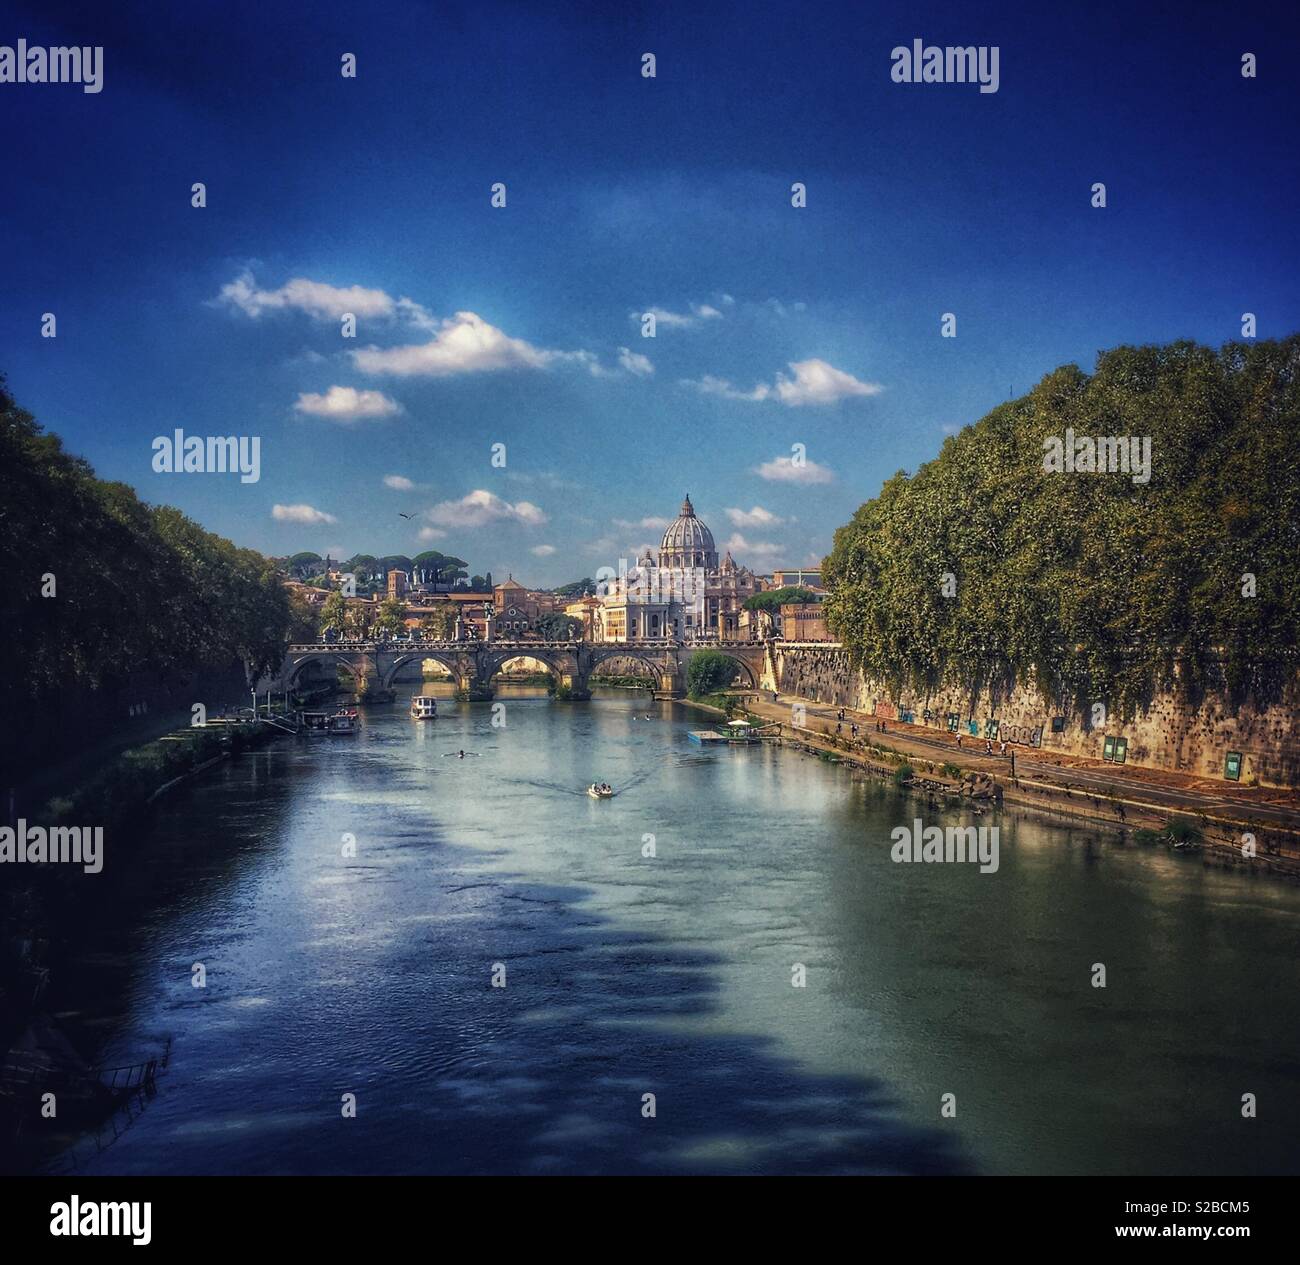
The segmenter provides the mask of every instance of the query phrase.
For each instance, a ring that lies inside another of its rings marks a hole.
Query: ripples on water
[[[123,917],[85,928],[85,1018],[107,1054],[127,1060],[171,1037],[171,1060],[156,1095],[102,1152],[85,1138],[69,1158],[89,1172],[1207,1172],[1296,1171],[1296,891],[1099,840],[1093,833],[1004,817],[1001,870],[891,864],[889,830],[935,809],[811,758],[770,748],[695,748],[686,733],[706,723],[684,711],[623,694],[571,705],[504,692],[507,726],[493,730],[490,708],[441,702],[436,722],[411,722],[404,706],[368,709],[358,738],[290,740],[225,767],[168,798],[151,835],[113,869],[108,901]],[[1240,1094],[1259,1094],[1260,1119],[1240,1119]],[[602,803],[584,793],[599,778],[620,792]],[[939,1118],[942,1093],[957,1095],[957,1119]],[[340,1117],[341,1094],[357,1094],[357,1119]],[[1096,961],[1107,963],[1108,989],[1089,986]],[[190,987],[191,965],[207,966],[207,990]],[[794,963],[807,966],[807,988],[790,986]],[[507,988],[489,986],[495,962],[505,964]],[[356,836],[357,858],[341,857],[343,834]],[[642,1118],[642,1095],[656,1095],[656,1118]],[[477,759],[442,759],[462,746]]]

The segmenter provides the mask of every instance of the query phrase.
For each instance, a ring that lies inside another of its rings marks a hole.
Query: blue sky
[[[1261,338],[1300,330],[1297,230],[1300,27],[1277,6],[1091,4],[1065,15],[1042,5],[595,4],[235,3],[0,6],[0,44],[103,44],[104,91],[87,95],[74,85],[0,84],[0,127],[6,139],[0,210],[0,365],[18,398],[100,472],[263,552],[454,552],[482,570],[542,586],[590,574],[656,539],[686,493],[736,560],[762,570],[819,559],[836,528],[894,472],[934,457],[945,436],[1067,361],[1090,368],[1098,350],[1125,342],[1239,338],[1241,313],[1257,313]],[[174,431],[261,436],[262,479],[153,473],[151,441]],[[892,82],[890,50],[913,41],[999,47],[1000,88]],[[634,313],[667,313],[647,340]],[[357,312],[357,338],[341,338],[339,312]],[[43,312],[57,314],[57,339],[39,337]],[[1242,53],[1258,54],[1258,77],[1241,77]],[[942,313],[957,315],[957,338],[940,338]],[[192,182],[206,183],[208,206],[190,207]],[[1089,205],[1095,181],[1107,184],[1107,208]],[[794,444],[805,445],[809,466],[789,470]],[[357,78],[340,76],[342,54],[356,54]],[[807,207],[791,207],[793,182],[807,185]],[[656,54],[656,78],[641,76],[643,53]],[[506,184],[506,207],[490,206],[495,181]],[[492,467],[492,444],[506,444],[506,468]]]

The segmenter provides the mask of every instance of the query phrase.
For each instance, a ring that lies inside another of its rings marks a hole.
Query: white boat
[[[359,727],[356,711],[341,710],[329,718],[329,731],[330,736],[350,735],[355,734]]]
[[[587,789],[587,794],[594,799],[602,799],[612,797],[614,793],[613,788],[596,784],[591,784]]]
[[[437,715],[437,703],[435,697],[422,695],[412,696],[410,714],[414,719],[434,719]]]

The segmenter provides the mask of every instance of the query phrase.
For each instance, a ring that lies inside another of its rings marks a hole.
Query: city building
[[[827,629],[823,605],[819,602],[782,604],[780,608],[780,632],[782,640],[789,642],[831,641],[836,640]]]
[[[743,603],[763,586],[753,572],[737,564],[729,552],[720,561],[711,530],[696,514],[688,494],[678,514],[665,530],[657,557],[649,551],[621,575],[604,578],[599,585],[599,608],[593,611],[596,638],[612,643],[664,638],[683,641],[730,639],[740,635]]]

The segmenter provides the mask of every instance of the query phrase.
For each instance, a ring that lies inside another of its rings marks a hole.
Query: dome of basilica
[[[662,567],[701,567],[712,570],[718,567],[718,557],[713,536],[709,529],[696,515],[688,494],[678,516],[668,527],[663,536],[658,564]]]

